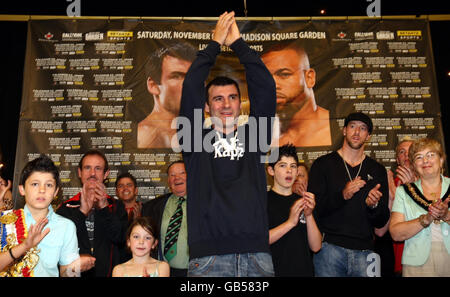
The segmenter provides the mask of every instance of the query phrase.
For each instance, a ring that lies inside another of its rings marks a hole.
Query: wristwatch
[[[426,215],[424,214],[423,214],[419,216],[419,222],[423,228],[426,228],[430,226],[431,222],[427,224],[425,221],[425,219]]]

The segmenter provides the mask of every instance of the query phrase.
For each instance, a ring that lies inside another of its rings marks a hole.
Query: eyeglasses
[[[422,163],[425,159],[429,160],[433,160],[437,155],[437,153],[435,152],[429,151],[431,152],[427,152],[425,155],[419,154],[415,156],[414,157],[414,162],[417,163]]]

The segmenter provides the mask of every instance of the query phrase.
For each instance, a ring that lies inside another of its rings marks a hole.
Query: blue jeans
[[[315,276],[324,277],[357,277],[380,276],[380,259],[377,253],[370,250],[354,250],[348,249],[325,242],[323,242],[321,250],[315,255],[313,260],[314,262]]]
[[[270,277],[274,276],[274,272],[272,258],[269,253],[243,253],[241,254],[236,254],[216,255],[191,259],[189,262],[188,277]]]

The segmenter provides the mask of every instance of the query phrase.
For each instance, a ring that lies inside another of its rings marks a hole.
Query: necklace
[[[343,157],[342,159],[347,172],[348,176],[351,182],[352,181],[354,180],[353,178],[352,178],[346,163]],[[360,164],[358,171],[355,177],[356,180],[356,177],[359,176],[362,166],[362,164],[364,160],[365,159],[363,159]]]
[[[432,201],[431,205],[435,204],[436,203],[440,200],[439,196],[440,192],[429,192],[429,196],[430,196]],[[440,220],[439,219],[435,219],[433,222],[436,224],[440,224]],[[439,186],[439,190],[440,189],[442,181],[441,181]],[[426,186],[422,184],[422,187]],[[425,190],[424,191],[425,193]]]

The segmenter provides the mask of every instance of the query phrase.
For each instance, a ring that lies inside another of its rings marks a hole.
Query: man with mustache
[[[95,258],[95,266],[91,269],[83,273],[82,276],[89,277],[102,277],[111,276],[112,268],[120,262],[118,245],[119,246],[124,244],[127,225],[127,214],[122,204],[118,204],[115,200],[106,193],[106,189],[104,182],[109,174],[108,163],[106,157],[101,151],[95,150],[89,150],[82,157],[79,163],[78,170],[78,175],[82,184],[81,192],[70,199],[62,203],[58,208],[57,213],[72,220],[75,224],[77,228],[77,235],[80,255],[85,254],[89,255]]]
[[[373,236],[374,228],[382,228],[389,219],[390,214],[388,206],[389,195],[386,168],[375,160],[364,154],[364,143],[369,140],[373,130],[373,125],[371,119],[363,113],[352,113],[345,118],[343,132],[344,140],[341,149],[317,158],[312,165],[308,185],[308,191],[315,194],[317,203],[314,212],[319,228],[323,235],[322,249],[314,257],[315,276],[331,276],[352,277],[350,276],[380,276],[380,265],[379,256],[373,252],[374,248]]]
[[[277,116],[279,120],[279,131],[274,131],[274,137],[279,134],[279,146],[290,143],[297,147],[324,146],[331,145],[331,136],[329,118],[329,111],[317,105],[313,88],[316,82],[316,74],[315,69],[311,68],[308,56],[304,49],[297,44],[293,43],[280,43],[266,50],[261,57],[264,63],[272,75],[276,83],[277,105]]]

